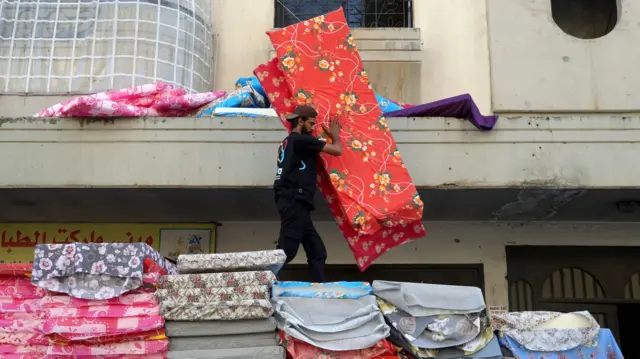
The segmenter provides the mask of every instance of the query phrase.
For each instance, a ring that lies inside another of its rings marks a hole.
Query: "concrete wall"
[[[638,22],[640,18],[640,2],[633,0],[620,0],[620,18],[615,28],[608,35],[592,40],[583,40],[567,34],[556,25],[552,17],[550,0],[513,1],[509,0],[489,0],[488,4],[491,47],[491,65],[493,104],[495,112],[620,112],[640,110],[640,73],[637,68],[640,57],[640,46],[637,46],[640,33]]]
[[[0,172],[0,186],[53,187],[133,187],[137,186],[170,187],[268,187],[272,185],[274,157],[277,146],[286,134],[278,118],[145,118],[92,121],[73,119],[0,119],[0,168],[11,168]],[[414,183],[421,187],[452,188],[491,188],[533,186],[544,188],[572,187],[603,188],[637,187],[640,176],[640,167],[628,165],[637,162],[640,116],[525,116],[502,118],[499,126],[490,132],[480,132],[467,121],[441,118],[391,118],[388,122]]]
[[[480,263],[484,264],[486,299],[488,305],[508,305],[508,293],[505,245],[550,245],[554,246],[573,245],[596,246],[640,246],[640,224],[584,223],[538,223],[534,224],[471,222],[426,222],[427,237],[393,249],[378,260],[377,264],[409,264],[413,263],[432,264],[469,264]],[[217,231],[217,252],[245,251],[274,248],[280,224],[276,222],[225,222]],[[333,222],[319,222],[315,225],[324,240],[329,254],[328,262],[334,264],[354,264],[354,259],[344,239]],[[302,247],[294,263],[306,263],[304,252]]]
[[[414,0],[414,26],[421,29],[424,46],[423,50],[422,73],[420,78],[421,88],[421,95],[423,102],[433,101],[465,93],[471,94],[478,106],[481,112],[488,113],[492,111],[488,41],[487,12],[486,0]]]
[[[471,0],[414,0],[414,27],[421,29],[423,49],[420,59],[421,69],[414,66],[403,66],[398,63],[372,63],[367,69],[374,85],[378,82],[385,95],[404,97],[405,101],[426,102],[470,92],[483,112],[491,112],[489,61],[485,1]],[[274,11],[273,1],[223,0],[214,3],[213,13],[214,32],[218,33],[220,42],[216,82],[216,88],[225,90],[230,89],[238,77],[250,75],[255,66],[269,59],[269,52],[272,48],[265,32],[273,27]],[[406,88],[419,92],[420,96],[415,99],[408,96]],[[390,78],[388,73],[394,74],[394,78]],[[392,87],[402,87],[398,91]]]

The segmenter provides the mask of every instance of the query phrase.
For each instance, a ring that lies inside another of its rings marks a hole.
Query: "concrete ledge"
[[[271,185],[277,144],[286,134],[277,118],[147,118],[98,120],[72,119],[0,118],[0,164],[4,170],[0,174],[0,187],[267,187]],[[640,175],[640,168],[634,165],[640,147],[640,116],[523,116],[501,118],[493,132],[479,132],[467,121],[448,118],[396,118],[388,120],[414,182],[422,188],[505,188],[516,187],[567,188],[574,187],[597,188],[636,188]]]

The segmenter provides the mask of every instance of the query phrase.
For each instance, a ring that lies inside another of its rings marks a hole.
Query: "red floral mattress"
[[[360,269],[364,270],[376,259],[393,247],[424,236],[425,231],[421,221],[423,205],[407,171],[368,80],[343,13],[341,9],[323,16],[268,33],[279,57],[253,70],[285,125],[284,117],[300,104],[313,105],[318,112],[318,124],[328,124],[329,116],[339,116],[343,124],[341,136],[345,150],[340,158],[322,154],[319,169],[319,186],[355,256]],[[318,125],[318,137],[326,137]]]

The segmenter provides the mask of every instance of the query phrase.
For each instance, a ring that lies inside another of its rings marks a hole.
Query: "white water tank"
[[[161,81],[182,87],[191,91],[202,92],[212,90],[214,49],[211,28],[211,0],[0,0],[0,94],[85,94]]]

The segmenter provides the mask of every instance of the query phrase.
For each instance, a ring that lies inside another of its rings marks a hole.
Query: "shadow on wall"
[[[602,37],[606,35],[614,29],[619,19],[621,11],[620,0],[551,0],[552,15],[554,22],[567,34],[580,39],[594,39]]]

